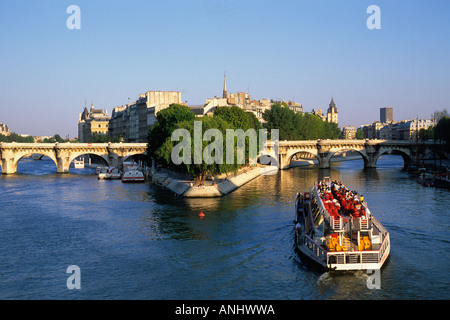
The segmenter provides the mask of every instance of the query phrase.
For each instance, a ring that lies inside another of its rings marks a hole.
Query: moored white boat
[[[312,192],[298,193],[295,203],[296,216],[295,221],[295,245],[299,252],[318,267],[328,270],[372,270],[381,269],[390,253],[390,242],[389,233],[372,214],[361,196],[349,190],[339,182],[326,179],[314,185]]]
[[[74,160],[74,168],[77,169],[83,169],[85,165],[84,163],[84,159],[80,160]]]
[[[125,183],[131,182],[135,183],[140,182],[145,182],[145,178],[143,172],[137,169],[133,169],[125,171],[124,172],[122,178],[122,182]]]
[[[121,179],[122,175],[119,169],[118,168],[110,167],[106,167],[98,170],[98,179],[111,180],[116,180]]]
[[[106,167],[100,167],[96,169],[97,176],[99,180],[107,179],[108,175],[108,168]]]
[[[107,167],[96,167],[96,169],[95,174],[97,175],[102,172],[104,172],[109,168]]]

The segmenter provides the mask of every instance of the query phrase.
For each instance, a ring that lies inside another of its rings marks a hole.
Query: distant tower
[[[227,94],[226,81],[226,72],[224,75],[224,83],[223,94],[223,98],[227,98]]]
[[[327,122],[334,123],[338,124],[338,111],[334,102],[333,98],[332,98],[327,111]]]
[[[393,120],[393,108],[389,108],[385,107],[387,108],[380,108],[380,121],[381,123],[385,123],[390,121],[391,123]]]

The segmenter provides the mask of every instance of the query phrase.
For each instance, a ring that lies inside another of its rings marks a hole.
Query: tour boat
[[[84,163],[84,159],[80,160],[74,160],[74,168],[77,169],[83,169],[85,164]]]
[[[145,180],[145,178],[143,172],[137,169],[130,169],[132,170],[128,170],[124,171],[122,178],[122,182],[124,183],[129,182],[133,182],[135,183],[140,182],[144,182]]]
[[[327,270],[372,270],[381,269],[390,253],[390,240],[389,233],[383,226],[372,214],[362,196],[346,188],[342,183],[327,178],[315,184],[311,192],[297,193],[295,204],[295,246],[301,254],[319,268]]]

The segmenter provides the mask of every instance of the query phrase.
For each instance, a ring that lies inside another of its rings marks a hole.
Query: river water
[[[70,174],[56,174],[56,166],[50,159],[39,161],[24,159],[19,162],[17,175],[0,177],[0,299],[240,299],[450,299],[449,237],[450,223],[450,190],[421,186],[403,170],[403,159],[396,156],[385,156],[377,162],[378,169],[364,170],[362,159],[332,164],[330,170],[320,170],[315,166],[285,170],[275,175],[259,177],[225,197],[209,199],[186,199],[174,196],[171,192],[151,184],[123,184],[119,181],[97,180],[92,169],[70,169]],[[344,273],[327,272],[323,274],[309,268],[294,251],[293,202],[296,192],[307,191],[313,183],[324,176],[339,179],[350,188],[362,193],[371,211],[390,232],[391,242],[390,258],[382,270],[379,280],[380,289],[368,289],[367,282],[370,275],[363,271]],[[81,290],[67,288],[67,268],[72,265],[79,266]],[[204,218],[197,217],[200,210],[206,214]]]

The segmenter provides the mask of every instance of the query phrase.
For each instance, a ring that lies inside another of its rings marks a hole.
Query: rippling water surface
[[[225,197],[210,199],[185,199],[174,196],[171,192],[149,184],[123,184],[119,181],[97,181],[92,169],[71,169],[68,175],[56,175],[56,166],[51,160],[35,161],[26,159],[19,162],[17,175],[0,177],[0,299],[449,299],[449,271],[450,191],[442,189],[422,187],[404,171],[402,157],[387,156],[379,160],[377,169],[363,170],[363,160],[334,163],[330,170],[320,170],[316,167],[294,168],[280,172],[276,175],[260,177]],[[363,194],[372,212],[391,234],[391,256],[381,273],[381,290],[369,290],[366,283],[369,275],[364,272],[334,273],[318,273],[304,264],[293,249],[293,202],[296,192],[305,191],[324,175],[341,181]],[[81,269],[81,290],[68,290],[66,268],[75,264]],[[206,214],[204,218],[197,217],[200,210]]]

